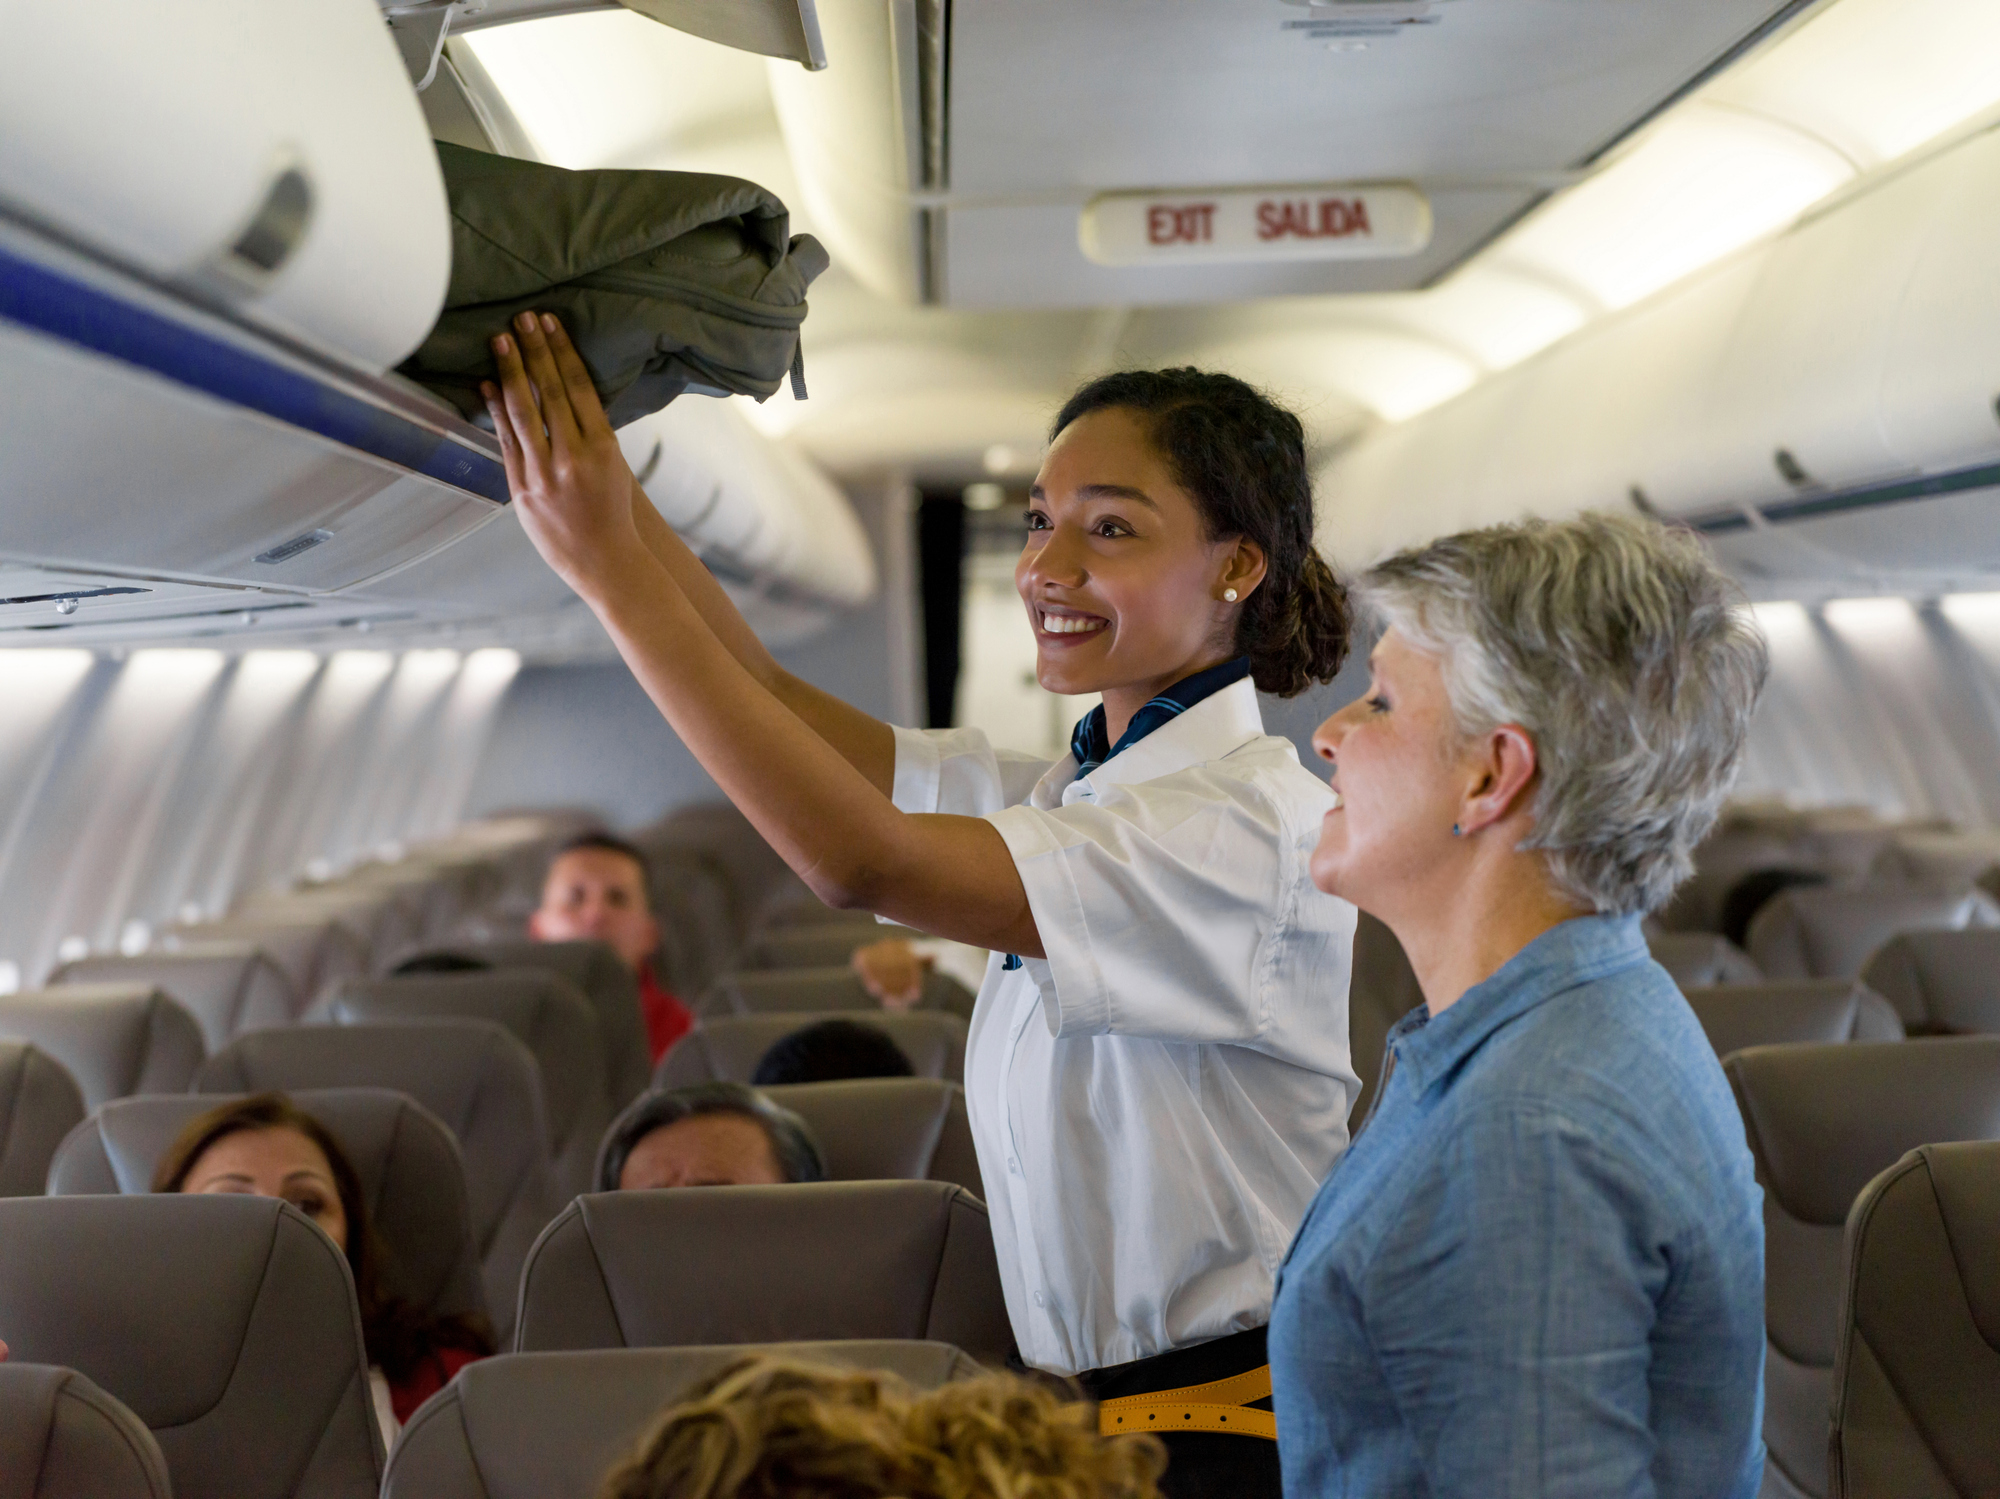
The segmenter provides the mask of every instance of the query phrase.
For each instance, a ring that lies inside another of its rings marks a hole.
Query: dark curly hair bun
[[[1185,367],[1111,373],[1087,383],[1067,401],[1052,426],[1051,439],[1087,413],[1109,408],[1129,409],[1145,418],[1153,443],[1199,507],[1210,537],[1244,537],[1265,552],[1268,574],[1239,614],[1237,648],[1250,658],[1256,688],[1274,696],[1291,697],[1334,677],[1346,656],[1352,619],[1347,591],[1313,544],[1314,510],[1302,425],[1296,416],[1247,383],[1228,375]]]

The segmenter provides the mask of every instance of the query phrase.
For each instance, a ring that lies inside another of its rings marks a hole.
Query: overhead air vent
[[[1441,20],[1437,0],[1284,0],[1287,4],[1308,10],[1306,18],[1283,20],[1281,28],[1313,40],[1383,39],[1392,37],[1411,28],[1434,26]]]
[[[321,527],[294,537],[256,555],[254,559],[256,563],[269,566],[281,564],[331,539],[334,533]]]

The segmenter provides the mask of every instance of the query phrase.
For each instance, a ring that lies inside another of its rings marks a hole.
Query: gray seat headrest
[[[774,1086],[762,1090],[771,1100],[802,1115],[820,1145],[829,1180],[928,1180],[949,1182],[984,1197],[962,1086],[932,1078],[879,1078]]]
[[[51,990],[31,991],[0,997],[0,1034],[33,1043],[61,1063],[80,1087],[86,1109],[94,1109],[110,1099],[140,1093],[178,1093],[186,1090],[206,1055],[202,1033],[193,1016],[157,988],[149,985],[88,985],[78,983]]]
[[[165,928],[159,935],[160,946],[170,952],[213,942],[245,942],[254,944],[285,971],[296,995],[302,999],[319,993],[325,986],[351,974],[366,974],[370,963],[369,945],[361,933],[338,919],[330,918],[288,921],[233,918]]]
[[[870,1181],[636,1191],[580,1196],[547,1228],[530,1255],[522,1280],[516,1350],[884,1338],[944,1341],[998,1366],[1013,1347],[985,1206],[964,1189],[938,1182]]]
[[[2000,1138],[2000,1037],[1757,1047],[1731,1054],[1723,1064],[1741,1109],[1765,1200],[1766,1440],[1771,1467],[1797,1488],[1816,1495],[1827,1492],[1831,1388],[1839,1324],[1843,1231],[1853,1204],[1870,1181],[1908,1151],[1928,1142]]]
[[[511,1324],[520,1269],[529,1247],[560,1205],[549,1164],[540,1081],[533,1057],[507,1030],[489,1021],[438,1020],[350,1026],[296,1026],[245,1033],[207,1062],[196,1079],[196,1090],[207,1095],[345,1087],[385,1087],[407,1095],[452,1130],[460,1146],[473,1233],[482,1264],[488,1307],[503,1340]]]
[[[286,1203],[244,1195],[0,1199],[0,1319],[14,1358],[73,1367],[126,1406],[152,1431],[166,1460],[177,1499],[370,1499],[379,1485],[383,1457],[371,1408],[361,1328],[345,1257],[329,1238]]]
[[[1869,1185],[1855,1205],[1847,1227],[1842,1323],[1834,1367],[1832,1459],[1841,1492],[1849,1495],[1954,1494],[1989,1487],[2000,1466],[2000,1307],[2000,1142],[1926,1145],[1908,1154]]]
[[[1893,1004],[1909,1028],[1949,1033],[2000,1034],[2000,928],[1968,928],[1960,930],[1906,932],[1893,937],[1872,954],[1862,971],[1862,979]]]
[[[96,984],[145,985],[167,993],[197,1020],[209,1051],[216,1050],[240,1030],[287,1023],[297,1017],[300,1001],[283,969],[249,942],[185,944],[179,951],[96,955],[64,964],[50,976],[51,985]]]
[[[9,1499],[172,1499],[166,1463],[152,1434],[131,1411],[74,1370],[48,1364],[0,1363],[0,1473]]]
[[[885,1013],[852,969],[843,964],[836,966],[748,969],[725,973],[716,979],[698,1006],[701,1015],[714,1017],[778,1014],[817,1014],[834,1011]],[[969,1018],[972,996],[956,979],[933,969],[924,975],[918,1010],[941,1011]]]
[[[1858,976],[1871,953],[1895,935],[1906,931],[2000,926],[2000,906],[1986,892],[1970,888],[1943,890],[1914,886],[1818,887],[1787,888],[1766,902],[1751,921],[1746,940],[1750,958],[1768,980]]]
[[[327,885],[312,888],[258,893],[239,902],[226,918],[260,922],[339,921],[362,938],[369,950],[371,964],[375,955],[395,951],[416,939],[417,930],[415,914],[391,891],[346,890]]]
[[[666,1054],[653,1075],[655,1087],[672,1088],[710,1080],[749,1081],[764,1053],[779,1039],[820,1021],[830,1019],[857,1020],[851,1011],[733,1016],[705,1020]],[[877,1010],[861,1022],[886,1032],[910,1061],[917,1076],[962,1082],[966,1025],[958,1016],[936,1011],[887,1012]]]
[[[1719,1057],[1752,1046],[1805,1042],[1884,1041],[1903,1039],[1903,1024],[1887,1001],[1856,980],[1831,979],[1730,985],[1684,989],[1686,998]]]
[[[336,1024],[385,1023],[425,1019],[487,1020],[502,1025],[534,1055],[542,1086],[550,1156],[563,1195],[588,1189],[597,1145],[613,1113],[604,1073],[603,1053],[592,1008],[569,982],[550,972],[517,970],[342,980],[313,1006],[306,1019]]]
[[[1647,943],[1652,956],[1681,987],[1755,983],[1764,977],[1747,955],[1721,934],[1702,932],[1664,932],[1648,936]]]
[[[52,1160],[63,1139],[85,1116],[83,1096],[66,1069],[49,1055],[25,1042],[0,1041],[0,1197],[40,1195]]]
[[[853,951],[879,941],[892,939],[915,940],[924,935],[908,928],[872,922],[845,921],[769,926],[750,941],[740,959],[742,969],[805,969],[847,966]]]
[[[660,1414],[697,1382],[753,1351],[788,1359],[896,1374],[918,1389],[929,1389],[982,1372],[967,1354],[938,1342],[860,1341],[577,1351],[519,1355],[472,1364],[414,1417],[396,1444],[382,1499],[534,1499],[594,1493],[608,1469],[636,1445]]]
[[[605,1059],[605,1072],[615,1106],[621,1107],[646,1088],[650,1066],[650,1049],[640,1008],[636,978],[607,944],[595,941],[543,942],[521,939],[431,945],[410,957],[449,956],[479,962],[498,970],[527,969],[554,973],[575,987],[593,1008]]]
[[[381,1287],[397,1297],[440,1316],[488,1312],[472,1230],[459,1146],[447,1127],[406,1096],[381,1088],[297,1090],[289,1098],[333,1133],[357,1173],[370,1222],[388,1251],[378,1269]],[[231,1100],[214,1094],[123,1099],[104,1106],[65,1140],[48,1175],[48,1190],[56,1196],[148,1193],[155,1168],[167,1148],[190,1121]]]

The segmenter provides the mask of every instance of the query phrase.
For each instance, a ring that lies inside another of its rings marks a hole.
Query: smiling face
[[[1237,538],[1210,539],[1195,499],[1181,487],[1134,412],[1114,407],[1089,412],[1066,427],[1052,445],[1031,492],[1026,543],[1016,569],[1016,583],[1036,633],[1039,684],[1058,694],[1105,693],[1108,713],[1117,726],[1155,692],[1202,668],[1231,658],[1236,615],[1264,574],[1264,555],[1255,545]],[[1230,586],[1239,594],[1232,604],[1221,597]]]
[[[188,1171],[180,1190],[197,1194],[242,1194],[283,1199],[311,1219],[345,1250],[349,1225],[328,1158],[309,1137],[290,1127],[236,1130],[207,1146]]]
[[[1399,899],[1422,889],[1426,876],[1463,846],[1451,833],[1477,771],[1466,760],[1437,657],[1412,647],[1392,627],[1371,653],[1369,692],[1324,722],[1312,737],[1316,751],[1335,766],[1332,781],[1341,803],[1326,815],[1310,867],[1315,885],[1389,921]]]

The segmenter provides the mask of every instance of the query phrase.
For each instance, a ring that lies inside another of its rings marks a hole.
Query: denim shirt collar
[[[1470,989],[1433,1021],[1427,1006],[1420,1006],[1392,1028],[1388,1039],[1399,1069],[1406,1071],[1418,1096],[1458,1065],[1503,1026],[1557,995],[1649,958],[1638,914],[1623,916],[1589,916],[1564,921],[1536,938],[1485,980]]]

